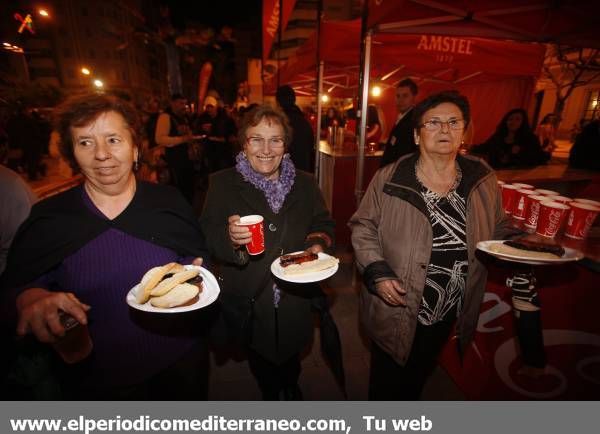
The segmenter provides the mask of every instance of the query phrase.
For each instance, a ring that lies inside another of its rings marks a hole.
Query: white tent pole
[[[360,121],[359,126],[359,138],[357,164],[356,178],[355,195],[358,207],[364,193],[363,186],[365,149],[368,103],[370,76],[371,47],[372,37],[372,31],[368,30],[364,39],[364,59],[362,75],[362,86],[360,94],[360,112],[358,113]]]
[[[320,59],[318,66],[317,91],[317,114],[316,118],[315,139],[315,175],[320,187],[322,188],[322,182],[320,174],[320,141],[322,109],[322,102],[321,98],[323,91],[323,80],[324,62]]]

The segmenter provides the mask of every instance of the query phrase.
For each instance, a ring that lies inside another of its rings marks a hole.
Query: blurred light
[[[381,95],[381,91],[382,91],[381,87],[377,85],[374,85],[371,89],[371,95],[374,97],[378,97]]]
[[[329,100],[329,96],[327,94],[323,94],[321,97],[321,101],[325,103],[327,103]]]
[[[7,42],[3,42],[2,44],[2,48],[5,50],[17,53],[24,53],[24,51],[21,47],[14,45],[11,44]]]
[[[85,67],[82,67],[81,69],[81,73],[85,75],[90,75],[90,73],[91,73],[89,69]]]
[[[104,84],[101,80],[97,79],[96,78],[93,82],[94,86],[98,88],[102,88],[104,85]]]
[[[39,15],[43,16],[44,17],[49,17],[49,13],[44,9],[39,9],[38,11]]]

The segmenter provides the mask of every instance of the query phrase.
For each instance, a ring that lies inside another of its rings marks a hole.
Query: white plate
[[[281,267],[278,257],[271,265],[271,271],[276,277],[282,280],[294,283],[307,283],[316,282],[327,279],[337,272],[340,263],[336,263],[333,267],[320,271],[298,275],[285,275],[283,267]],[[329,259],[331,256],[325,253],[318,253],[319,260]],[[291,253],[301,253],[301,251]]]
[[[203,267],[192,265],[185,265],[184,269],[198,269],[203,280],[203,290],[200,292],[198,301],[192,305],[169,308],[159,308],[155,307],[148,301],[143,304],[137,303],[135,295],[140,284],[135,285],[128,293],[126,299],[128,305],[135,309],[147,312],[164,313],[178,313],[191,311],[203,308],[213,303],[217,298],[220,292],[220,288],[214,275],[209,271]]]
[[[582,252],[568,247],[562,247],[565,249],[565,253],[562,258],[540,259],[516,255],[508,254],[490,250],[491,245],[502,244],[504,240],[490,240],[488,241],[482,241],[477,244],[477,248],[500,259],[508,261],[534,265],[548,265],[557,264],[575,261],[582,259],[584,256]]]

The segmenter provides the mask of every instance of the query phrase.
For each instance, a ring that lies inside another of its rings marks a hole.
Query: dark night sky
[[[184,28],[186,20],[192,20],[217,29],[223,25],[228,24],[233,27],[256,28],[257,32],[260,28],[262,0],[196,0],[192,1],[186,0],[168,0],[164,2],[170,7],[173,25],[177,28],[182,29]]]

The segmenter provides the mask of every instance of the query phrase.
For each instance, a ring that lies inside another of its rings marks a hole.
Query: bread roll
[[[520,249],[513,247],[507,245],[502,243],[490,245],[489,249],[492,251],[508,255],[518,256],[535,259],[559,259],[560,257],[552,253],[535,251]]]
[[[195,277],[199,275],[199,270],[195,269],[190,270],[186,270],[175,274],[171,277],[162,281],[155,288],[150,291],[150,296],[154,297],[158,296],[162,296],[166,294],[173,288],[177,285],[186,282],[186,281]]]
[[[147,302],[150,297],[150,292],[157,286],[164,276],[173,270],[179,271],[179,267],[184,268],[180,264],[174,263],[169,263],[162,266],[155,267],[146,272],[141,281],[136,296],[136,301],[141,304]]]
[[[336,258],[331,257],[327,258],[321,259],[305,262],[298,264],[292,264],[282,268],[285,275],[298,275],[311,273],[325,270],[335,266],[340,261]]]
[[[198,286],[186,283],[177,285],[164,295],[156,297],[153,297],[149,300],[152,306],[160,308],[170,308],[182,305],[188,302],[198,295],[200,291]]]

